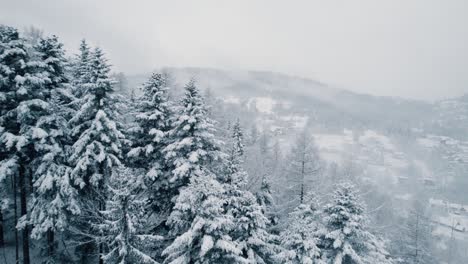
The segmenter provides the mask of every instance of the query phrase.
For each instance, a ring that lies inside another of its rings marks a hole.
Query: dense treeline
[[[32,250],[40,252],[43,263],[336,263],[394,263],[385,249],[383,240],[369,231],[367,215],[355,187],[349,183],[337,184],[330,201],[322,206],[313,191],[318,184],[308,177],[322,168],[312,140],[305,133],[299,136],[285,171],[291,175],[283,186],[287,189],[281,197],[272,198],[271,175],[279,172],[275,168],[279,147],[271,152],[265,135],[247,138],[238,119],[226,130],[220,130],[211,118],[215,115],[194,81],[187,83],[180,97],[169,96],[171,87],[168,76],[155,72],[143,86],[140,97],[123,98],[113,91],[119,86],[111,76],[111,69],[101,48],[92,48],[83,40],[76,58],[67,58],[58,37],[42,37],[34,41],[24,38],[12,27],[0,26],[0,174],[1,210],[0,246],[4,247],[6,230],[15,230],[16,263],[38,263],[31,258]],[[246,144],[256,144],[260,147],[248,155],[258,158],[246,161]],[[253,166],[258,166],[258,175],[249,176],[245,167]],[[281,202],[290,214],[279,214],[276,202]],[[9,227],[4,219],[8,216],[14,219]]]

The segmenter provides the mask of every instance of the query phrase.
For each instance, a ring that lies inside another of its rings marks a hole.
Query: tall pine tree
[[[168,144],[163,151],[166,165],[168,166],[169,173],[162,175],[158,179],[159,190],[166,193],[169,201],[177,195],[179,189],[189,184],[190,178],[204,170],[209,171],[216,169],[214,161],[220,160],[222,157],[219,146],[220,144],[214,135],[214,131],[213,121],[208,117],[204,101],[193,79],[185,87],[185,94],[181,102],[180,110],[176,114],[173,123],[173,127],[168,133]]]
[[[202,263],[243,263],[242,251],[238,243],[233,240],[230,234],[234,226],[233,217],[225,212],[224,205],[227,201],[225,199],[223,186],[216,180],[215,176],[207,172],[202,172],[195,177],[191,177],[189,185],[183,189],[177,199],[174,209],[168,220],[173,233],[179,234],[172,243],[164,250],[163,254],[166,258],[164,263],[179,264]]]
[[[226,200],[226,213],[233,217],[234,227],[231,233],[232,239],[239,244],[239,246],[242,251],[242,256],[251,263],[270,263],[273,261],[272,256],[276,253],[277,247],[273,244],[274,236],[267,231],[268,219],[264,214],[263,207],[258,203],[256,198],[250,191],[246,190],[247,174],[243,168],[243,133],[238,119],[232,129],[232,133],[228,155],[227,172],[225,178],[223,176]]]
[[[82,98],[87,89],[85,85],[90,82],[91,74],[91,65],[92,53],[90,48],[87,42],[83,39],[80,44],[79,53],[76,57],[73,64],[72,83],[73,93],[75,97]]]
[[[2,100],[5,100],[5,105],[2,109],[2,133],[1,137],[3,153],[9,153],[4,160],[17,161],[18,188],[20,195],[20,205],[22,218],[20,227],[22,231],[23,262],[27,264],[30,262],[29,249],[29,226],[26,220],[28,213],[28,198],[32,188],[32,179],[33,161],[37,154],[35,147],[36,132],[36,124],[41,117],[47,115],[48,107],[47,101],[50,97],[52,84],[55,80],[48,74],[50,63],[42,60],[41,54],[37,52],[35,47],[27,47],[24,40],[20,38],[18,32],[14,29],[2,26],[2,52],[1,56],[2,74]]]
[[[107,198],[106,184],[111,174],[112,169],[121,165],[123,135],[120,130],[116,101],[113,92],[113,81],[109,77],[110,68],[101,49],[96,48],[91,56],[89,70],[83,74],[89,75],[89,81],[81,86],[85,89],[84,97],[79,98],[81,107],[74,115],[69,123],[71,127],[71,135],[75,141],[72,146],[70,160],[72,169],[70,178],[79,190],[81,216],[75,219],[75,226],[81,234],[93,234],[103,231],[90,229],[90,223],[100,211],[105,210],[105,202]],[[91,247],[88,251],[92,250],[92,243],[85,243],[85,247]],[[82,253],[82,261],[86,261],[86,254]],[[99,252],[103,255],[103,249],[101,244]]]
[[[65,73],[66,61],[64,57],[64,51],[61,44],[55,36],[40,40],[36,48],[39,56],[38,60],[45,63],[44,71],[49,81],[45,88],[49,90],[50,95],[46,101],[47,107],[43,116],[38,119],[33,131],[34,146],[37,153],[33,160],[33,186],[31,211],[27,222],[33,226],[32,233],[32,238],[38,238],[47,233],[47,251],[49,259],[55,256],[55,243],[54,232],[59,231],[65,231],[67,224],[67,214],[79,214],[79,209],[75,201],[76,189],[70,184],[70,169],[67,162],[67,145],[69,141],[68,135],[67,120],[71,112],[67,105],[70,101],[70,87]]]
[[[135,125],[131,129],[132,148],[128,154],[132,167],[143,168],[146,174],[145,183],[151,188],[156,190],[152,193],[153,199],[152,205],[156,206],[158,211],[164,210],[168,210],[167,206],[171,204],[164,199],[164,192],[159,191],[161,187],[159,183],[163,177],[163,173],[166,173],[167,169],[165,165],[163,150],[167,144],[167,133],[170,127],[169,125],[172,115],[171,107],[168,101],[167,94],[168,89],[164,75],[157,73],[153,73],[149,79],[142,87],[143,93],[136,103],[136,108]]]
[[[342,183],[337,188],[330,203],[326,205],[324,211],[326,232],[321,243],[326,257],[333,263],[339,264],[342,263],[346,264],[373,263],[392,263],[393,261],[388,257],[382,242],[367,230],[366,223],[368,221],[364,211],[364,206],[360,200],[354,186],[349,183]]]
[[[307,204],[300,204],[290,215],[287,228],[282,232],[280,237],[281,245],[284,249],[277,257],[281,263],[301,264],[326,263],[322,256],[322,253],[319,247],[319,239],[322,231],[321,224],[319,220],[319,213],[315,203]]]
[[[114,171],[108,184],[109,194],[109,199],[107,203],[106,209],[101,212],[103,219],[99,225],[104,231],[104,236],[100,239],[108,246],[108,252],[103,257],[105,263],[112,263],[131,264],[135,263],[150,264],[158,264],[151,256],[149,252],[163,238],[158,236],[148,234],[146,225],[148,224],[145,215],[146,207],[148,203],[144,194],[141,190],[145,190],[143,181],[140,176],[135,174],[131,169],[121,168]]]
[[[16,117],[15,110],[18,105],[16,78],[20,78],[25,75],[25,63],[28,59],[26,49],[23,42],[20,38],[17,30],[11,27],[0,25],[0,174],[0,178],[2,206],[0,214],[3,220],[3,215],[12,199],[13,199],[14,209],[15,226],[17,219],[17,214],[16,201],[19,166],[19,157],[16,151],[21,148],[19,133],[19,125],[16,121]],[[15,229],[16,259],[19,262],[18,245],[18,234]],[[10,200],[6,191],[10,183],[13,188],[13,196]],[[3,229],[1,235],[3,240]],[[2,230],[4,223],[2,220]]]

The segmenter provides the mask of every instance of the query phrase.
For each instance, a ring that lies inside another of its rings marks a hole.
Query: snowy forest
[[[232,72],[200,68],[161,68],[149,74],[131,75],[114,71],[103,47],[92,45],[84,39],[77,45],[78,54],[67,53],[58,36],[48,35],[33,27],[23,30],[0,24],[0,263],[109,263],[132,264],[142,263],[189,264],[213,263],[304,264],[397,264],[468,263],[468,182],[466,175],[468,160],[468,144],[466,119],[468,102],[466,97],[432,103],[362,95],[349,92],[328,90],[319,82],[268,72]],[[312,87],[314,92],[302,94],[294,87]],[[329,101],[339,102],[340,109]]]

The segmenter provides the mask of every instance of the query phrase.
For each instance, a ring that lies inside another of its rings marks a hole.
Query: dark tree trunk
[[[47,235],[47,249],[48,255],[51,259],[54,256],[55,252],[55,236],[54,231],[50,230],[48,230]]]
[[[304,202],[305,191],[304,189],[305,173],[305,162],[304,158],[303,158],[301,166],[301,182],[300,199],[300,203],[303,204]]]
[[[18,221],[17,202],[17,191],[16,176],[12,176],[13,198],[14,204],[13,202],[14,208],[14,222],[15,228],[14,226],[15,242],[15,263],[18,264],[19,262],[19,242],[18,231],[16,227]]]
[[[101,212],[106,210],[107,193],[105,189],[106,188],[100,188],[103,190],[102,193],[102,200],[100,200],[99,204],[99,208],[100,212],[97,213],[100,214],[101,214]],[[106,186],[106,185],[108,178],[108,174],[103,163],[101,163],[100,166],[100,172],[104,175],[102,185],[102,187]],[[103,243],[100,243],[99,246],[99,264],[104,264],[104,258],[103,260],[104,251],[104,247]]]
[[[21,215],[23,216],[27,215],[27,183],[28,185],[27,177],[25,169],[23,165],[20,165],[19,174],[19,180],[21,211]],[[29,229],[28,225],[25,225],[22,231],[22,240],[23,260],[23,264],[30,264],[29,243]]]
[[[99,264],[104,264],[103,256],[104,254],[104,247],[103,243],[100,243],[99,246]],[[100,210],[103,211],[104,211],[106,206],[105,205],[105,198],[104,201],[101,201],[99,207]],[[100,215],[100,212],[99,213]]]
[[[104,244],[100,243],[99,248],[99,264],[104,264],[103,257],[103,245]]]
[[[3,228],[4,223],[2,211],[0,209],[0,247],[4,247],[4,226]]]

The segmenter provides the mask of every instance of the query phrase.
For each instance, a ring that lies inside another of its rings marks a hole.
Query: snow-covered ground
[[[407,158],[392,141],[390,138],[373,130],[366,130],[363,134],[359,135],[350,130],[346,129],[340,134],[314,134],[314,138],[322,156],[326,161],[341,163],[348,161],[350,159],[363,167],[365,173],[368,177],[379,176],[383,176],[392,177],[391,181],[396,183],[398,175],[401,175],[400,171],[407,168],[408,164]]]
[[[433,220],[436,225],[433,233],[437,235],[443,236],[447,238],[451,238],[468,241],[468,205],[455,203],[452,203],[448,201],[438,199],[434,199],[430,198],[429,201],[434,213],[434,218]]]

